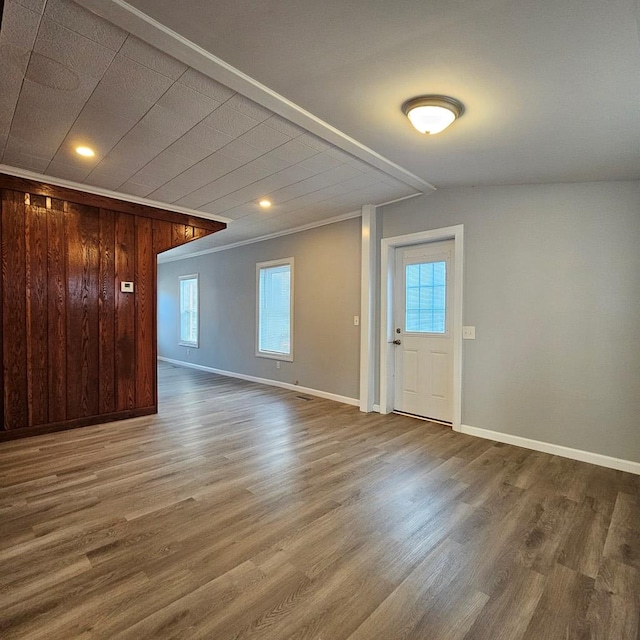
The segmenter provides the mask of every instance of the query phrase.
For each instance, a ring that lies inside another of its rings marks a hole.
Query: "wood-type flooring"
[[[296,393],[162,364],[160,368],[160,414],[0,444],[0,637],[57,640],[80,638],[130,639],[403,640],[638,640],[640,603],[640,477],[452,432],[449,428],[397,415],[361,414],[356,408]]]

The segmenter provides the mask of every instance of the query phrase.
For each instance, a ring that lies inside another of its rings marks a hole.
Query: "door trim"
[[[448,227],[381,239],[381,303],[380,326],[380,413],[385,414],[393,411],[394,401],[394,386],[393,381],[395,365],[391,343],[394,336],[393,310],[394,302],[395,252],[397,248],[411,245],[448,240],[454,240],[454,263],[455,267],[452,333],[453,347],[453,430],[460,431],[462,418],[462,337],[464,225],[457,225]]]

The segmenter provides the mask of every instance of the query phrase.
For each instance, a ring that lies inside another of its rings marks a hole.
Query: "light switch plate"
[[[121,292],[132,293],[134,292],[134,283],[129,281],[122,281],[121,284]]]
[[[475,340],[475,326],[463,326],[463,339],[471,340]]]
[[[359,326],[360,322],[359,316],[355,315],[353,317],[353,322],[354,326]]]

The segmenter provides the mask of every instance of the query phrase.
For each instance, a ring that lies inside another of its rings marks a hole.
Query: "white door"
[[[395,279],[394,287],[395,393],[394,410],[447,422],[453,422],[453,349],[452,328],[453,288],[454,240],[445,241],[398,248],[396,252]]]

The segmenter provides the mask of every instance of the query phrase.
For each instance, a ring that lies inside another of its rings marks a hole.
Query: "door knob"
[[[399,345],[401,344],[401,340],[399,339],[397,339],[393,341],[394,346],[395,345]]]

